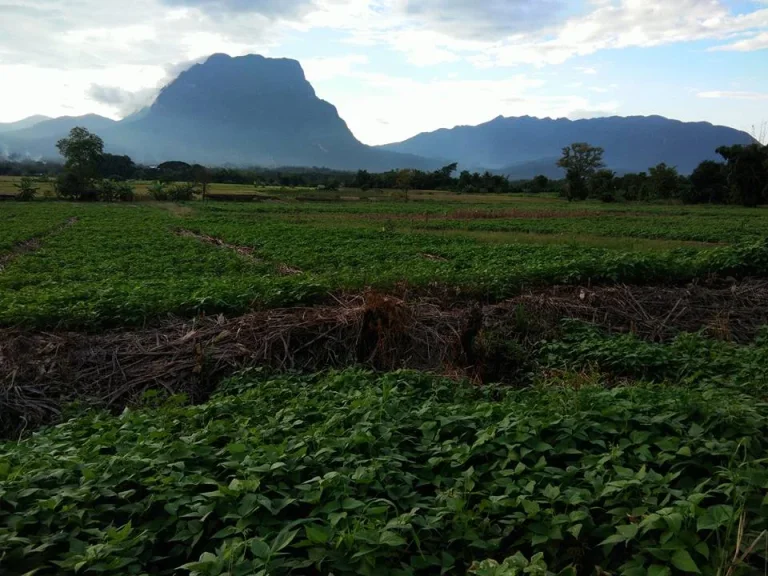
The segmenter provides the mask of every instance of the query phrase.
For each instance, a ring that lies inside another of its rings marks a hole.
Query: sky
[[[250,53],[298,59],[319,96],[335,105],[355,135],[366,144],[402,141],[420,132],[488,121],[498,115],[582,118],[611,115],[661,115],[686,121],[704,121],[731,126],[760,136],[768,121],[768,0],[129,0],[0,0],[0,122],[12,122],[34,114],[54,116],[94,113],[118,119],[151,103],[160,88],[189,66],[216,52],[236,56]]]

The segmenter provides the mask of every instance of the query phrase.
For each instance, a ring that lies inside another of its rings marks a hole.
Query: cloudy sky
[[[149,103],[160,87],[191,63],[218,51],[236,55],[251,53],[299,59],[320,97],[334,103],[355,134],[366,143],[375,144],[401,140],[422,131],[486,121],[494,117],[524,115],[580,118],[605,115],[659,114],[683,120],[703,120],[747,130],[768,120],[768,0],[130,0],[0,0],[0,122],[14,121],[33,114],[54,116],[93,113],[119,118]]]

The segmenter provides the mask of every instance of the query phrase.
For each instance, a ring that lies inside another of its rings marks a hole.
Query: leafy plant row
[[[411,233],[399,233],[383,228],[362,228],[342,222],[332,227],[311,223],[293,223],[267,216],[233,218],[225,212],[174,212],[149,206],[98,205],[77,207],[79,224],[48,240],[40,251],[16,259],[0,276],[0,325],[93,327],[142,324],[168,314],[190,315],[219,312],[238,313],[255,306],[277,306],[311,302],[332,292],[373,287],[385,290],[402,283],[420,289],[451,287],[485,300],[512,296],[525,287],[563,283],[600,282],[639,283],[681,281],[712,273],[739,276],[768,274],[768,244],[764,240],[707,250],[685,249],[647,253],[561,245],[487,244],[470,239]],[[193,238],[179,237],[173,232],[181,227],[253,249],[255,258],[245,259],[234,251],[204,244]],[[29,204],[27,215],[41,206],[43,222],[73,212],[70,204]],[[8,237],[31,233],[36,220],[19,217],[8,222],[26,222]],[[279,269],[301,270],[298,274],[283,276]]]
[[[744,346],[724,341],[707,338],[699,334],[683,333],[669,343],[664,344],[645,341],[631,334],[612,336],[593,326],[578,321],[568,320],[563,323],[562,335],[557,341],[543,343],[536,352],[539,364],[549,368],[557,368],[569,371],[589,369],[626,378],[658,382],[708,383],[738,387],[757,395],[763,395],[765,386],[768,381],[768,328],[764,328],[752,344]]]
[[[768,405],[754,397],[723,386],[672,387],[647,385],[610,389],[591,385],[579,390],[546,386],[520,391],[491,387],[482,389],[424,374],[405,372],[381,375],[351,370],[312,377],[276,377],[251,372],[232,380],[205,405],[183,406],[173,403],[114,416],[93,412],[19,442],[0,445],[0,562],[6,575],[84,573],[230,575],[305,573],[364,574],[462,574],[478,561],[528,558],[553,572],[592,573],[597,565],[609,573],[633,575],[684,573],[739,574],[762,562],[760,546],[742,554],[766,527]],[[500,568],[488,561],[473,570]],[[736,555],[737,540],[745,542]]]

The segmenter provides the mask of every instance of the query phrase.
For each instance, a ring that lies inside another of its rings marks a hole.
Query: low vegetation
[[[768,217],[760,208],[622,203],[646,177],[617,177],[602,170],[599,152],[585,144],[569,149],[567,181],[531,180],[527,196],[499,194],[514,185],[494,175],[454,174],[455,165],[431,174],[412,171],[380,175],[297,172],[308,186],[291,190],[264,172],[233,189],[207,169],[174,163],[146,172],[144,183],[122,181],[136,176],[130,159],[105,156],[93,134],[60,144],[68,163],[56,182],[59,195],[78,202],[23,201],[52,190],[52,182],[14,181],[23,197],[0,206],[0,572],[11,576],[67,574],[269,575],[276,574],[585,574],[734,576],[761,572],[768,560],[768,426],[765,386],[768,376]],[[685,200],[678,191],[710,186],[709,202],[734,201],[732,193],[759,180],[750,178],[754,150],[723,150],[726,165],[707,165],[689,181],[660,166],[650,170],[656,198]],[[209,202],[217,193],[246,193],[247,202]],[[394,178],[389,191],[377,190],[377,179]],[[762,192],[736,202],[752,207]]]
[[[7,574],[48,574],[104,572],[202,575],[307,572],[366,574],[464,573],[474,561],[511,556],[516,550],[529,558],[541,553],[550,570],[590,573],[595,565],[611,573],[722,573],[747,567],[750,554],[741,555],[738,545],[759,540],[767,526],[763,512],[767,410],[741,389],[703,383],[681,387],[644,384],[607,389],[598,377],[573,390],[567,374],[528,390],[493,387],[478,388],[437,377],[407,372],[379,375],[354,370],[307,377],[270,377],[251,372],[225,383],[208,403],[185,407],[173,399],[116,416],[96,412],[77,418],[19,444],[7,444],[0,476],[4,505],[0,512],[0,553]]]

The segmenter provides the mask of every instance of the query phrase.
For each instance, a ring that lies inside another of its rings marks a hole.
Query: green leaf
[[[554,486],[550,484],[544,489],[543,494],[546,498],[550,500],[554,500],[558,498],[560,494],[560,488]]]
[[[389,531],[385,531],[381,533],[379,540],[379,544],[386,545],[392,547],[397,547],[406,545],[407,541],[396,533]]]
[[[365,503],[359,500],[351,498],[345,498],[342,503],[343,510],[355,510],[364,507]]]
[[[625,537],[620,534],[615,534],[610,536],[601,542],[600,545],[614,545],[620,543],[622,543],[626,541]]]
[[[569,513],[569,518],[571,522],[579,522],[588,519],[590,516],[588,512],[581,510],[577,510]]]
[[[709,548],[706,542],[702,541],[697,544],[694,549],[696,552],[703,556],[709,560],[710,554]]]
[[[639,530],[639,526],[634,524],[627,525],[617,526],[617,532],[622,535],[623,538],[628,541],[634,539],[637,534]]]
[[[689,553],[685,550],[678,550],[672,555],[671,561],[674,566],[680,570],[691,573],[700,573],[700,570]]]
[[[682,514],[678,513],[671,513],[664,517],[665,520],[669,528],[672,533],[679,534],[682,528],[683,518]]]
[[[530,516],[534,516],[540,512],[540,507],[538,503],[533,501],[527,500],[523,500],[522,505],[526,513]]]
[[[324,527],[310,524],[305,526],[305,530],[306,534],[308,540],[314,543],[325,544],[330,540],[331,535],[331,531]]]
[[[572,526],[567,530],[574,538],[578,539],[583,526],[582,524],[577,524],[573,526]]]
[[[334,512],[329,514],[328,519],[331,525],[331,526],[335,527],[341,520],[347,517],[348,513],[346,512]]]
[[[647,576],[668,576],[671,574],[671,570],[665,566],[654,564],[648,568]]]
[[[703,515],[698,518],[697,523],[697,531],[708,530],[716,530],[731,523],[733,519],[733,507],[728,505],[716,505],[707,509]]]
[[[271,550],[273,554],[278,552],[282,550],[288,546],[293,540],[296,536],[299,530],[290,530],[286,527],[279,533],[273,542],[271,546]]]
[[[250,549],[253,554],[256,558],[265,559],[269,557],[270,553],[270,548],[267,543],[260,539],[253,539],[250,544]]]

